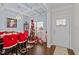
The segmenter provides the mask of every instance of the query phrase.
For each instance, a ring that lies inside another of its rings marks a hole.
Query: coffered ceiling
[[[51,8],[54,9],[65,7],[73,6],[75,3],[47,3],[46,5]]]
[[[0,3],[0,11],[2,9],[6,9],[14,12],[22,15],[33,17],[36,16],[34,17],[38,16],[41,17],[41,16],[46,14],[47,12],[47,8],[54,9],[60,8],[59,9],[62,7],[68,7],[73,5],[73,3]]]
[[[14,12],[28,16],[36,16],[39,15],[37,16],[42,15],[46,12],[46,10],[45,6],[41,3],[0,3],[0,8],[2,8],[10,10]]]

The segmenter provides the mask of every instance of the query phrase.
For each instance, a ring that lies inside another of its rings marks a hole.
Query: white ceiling
[[[28,16],[36,16],[34,15],[38,16],[36,15],[41,15],[45,13],[46,11],[46,10],[45,6],[41,3],[0,3],[0,8],[2,8],[10,10],[15,12],[21,14]]]
[[[46,5],[51,8],[53,9],[58,8],[71,6],[74,4],[72,3],[47,3]]]
[[[28,16],[31,16],[29,17],[34,16],[41,16],[45,14],[46,14],[47,10],[47,8],[52,8],[53,9],[63,7],[72,6],[74,4],[70,3],[0,3],[0,10],[2,8],[10,10],[14,12]]]

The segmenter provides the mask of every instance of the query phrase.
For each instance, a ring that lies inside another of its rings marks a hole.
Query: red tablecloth
[[[17,34],[13,34],[11,35],[5,35],[3,38],[3,48],[5,49],[10,48],[16,45],[17,45],[18,41],[18,35]]]

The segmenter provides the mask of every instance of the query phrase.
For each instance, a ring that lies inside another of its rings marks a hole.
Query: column
[[[50,48],[51,46],[52,41],[51,43],[52,40],[52,16],[51,18],[52,14],[51,10],[52,9],[48,8],[47,13],[47,47]]]

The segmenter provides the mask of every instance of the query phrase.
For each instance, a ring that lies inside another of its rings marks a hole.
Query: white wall
[[[61,46],[68,47],[68,48],[71,48],[71,38],[70,37],[72,36],[70,34],[71,33],[70,27],[71,23],[68,23],[71,20],[72,21],[71,17],[72,18],[72,6],[63,7],[52,10],[52,45],[57,45],[57,44],[61,44]],[[65,29],[67,29],[67,31],[66,30],[63,30],[64,29],[64,27],[62,27],[63,29],[59,29],[59,27],[56,27],[56,19],[58,19],[58,18],[61,19],[61,18],[66,18],[67,19],[67,22],[68,24],[67,24],[67,26],[65,27]],[[60,34],[60,36],[55,36],[59,34]],[[58,32],[56,32],[57,29],[59,30]],[[62,31],[62,33],[60,34],[60,31]],[[66,35],[67,32],[67,35]],[[65,37],[64,36],[65,35]],[[61,37],[63,37],[61,38]],[[65,39],[67,39],[65,40]],[[60,40],[58,41],[58,40]],[[61,35],[62,34],[62,35]],[[67,36],[67,37],[66,36]],[[65,38],[66,37],[66,38]],[[63,39],[62,39],[63,38]],[[66,43],[65,43],[66,42]]]
[[[73,22],[72,27],[73,25],[72,30],[72,46],[74,49],[77,55],[78,53],[79,55],[79,4],[75,4],[73,8]]]
[[[52,37],[51,40],[49,41],[50,42],[50,45],[54,45],[55,43],[53,42],[54,41],[53,39],[54,39],[54,35],[55,34],[54,31],[56,31],[54,29],[55,24],[54,23],[55,23],[55,20],[54,19],[55,19],[55,17],[58,17],[59,16],[59,17],[63,17],[63,16],[70,16],[70,19],[71,19],[71,39],[70,39],[70,48],[72,48],[75,51],[75,54],[79,54],[79,4],[74,4],[72,7],[66,7],[66,8],[64,7],[63,8],[59,8],[59,9],[52,9],[52,14],[51,14],[52,16],[51,17],[52,17],[52,20],[49,20],[53,22],[51,24],[52,26],[50,27],[50,30],[51,28],[53,29],[51,30],[52,32],[50,32],[50,35],[52,34]],[[60,42],[63,43],[63,42]],[[51,36],[50,37],[51,37]]]
[[[54,9],[49,7],[48,9],[47,16],[47,27],[48,35],[47,42],[47,46],[54,45],[55,44],[54,41],[55,29],[55,19],[59,17],[59,18],[68,16],[69,18],[70,16],[71,20],[73,20],[72,17],[73,12],[72,14],[73,9],[72,6],[65,6],[67,7],[63,7]],[[70,44],[69,44],[72,49],[71,42],[71,38],[70,40]],[[62,40],[61,43],[63,43]]]
[[[10,18],[16,18],[14,17],[18,14],[16,13],[15,13],[9,10],[5,9],[2,10],[0,10],[0,31],[14,31],[18,32],[19,31],[23,31],[23,21],[21,21],[24,19],[22,18],[21,17],[22,20],[19,20],[17,22],[17,28],[7,28],[6,24],[7,26],[7,17]],[[19,25],[20,25],[20,26],[19,27]]]
[[[56,16],[60,16],[61,17],[65,15],[65,16],[70,16],[71,19],[71,40],[70,40],[70,44],[72,49],[75,51],[76,54],[79,54],[79,46],[78,45],[79,45],[79,4],[75,4],[75,5],[73,5],[72,7],[66,7],[66,8],[64,7],[64,8],[59,8],[59,9],[52,9],[52,12],[49,12],[48,18],[47,19],[50,21],[48,23],[49,23],[49,25],[48,26],[47,29],[48,29],[48,35],[50,36],[48,37],[47,44],[49,46],[54,44],[53,41],[54,38],[53,37],[55,33],[54,33],[54,28],[53,28],[54,27],[54,22],[55,20],[54,20]],[[63,43],[62,41],[61,43]],[[50,24],[50,23],[52,23]],[[52,18],[51,18],[52,17]],[[50,27],[49,26],[50,26]],[[48,28],[49,28],[49,29]],[[52,28],[52,29],[51,29]],[[52,31],[52,32],[51,32]]]
[[[51,46],[52,36],[52,10],[49,8],[48,7],[47,14],[47,47],[50,47]]]

